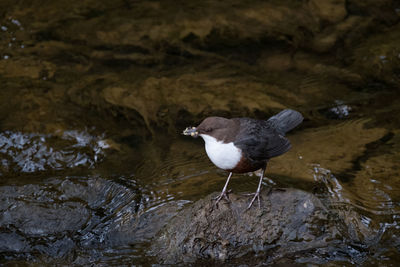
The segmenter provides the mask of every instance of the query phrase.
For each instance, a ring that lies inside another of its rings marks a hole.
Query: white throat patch
[[[208,156],[213,163],[218,167],[225,170],[229,170],[234,168],[237,165],[241,158],[241,150],[234,146],[233,142],[227,143],[226,144],[221,141],[217,141],[217,139],[209,135],[201,134],[200,135],[205,142],[205,149]]]

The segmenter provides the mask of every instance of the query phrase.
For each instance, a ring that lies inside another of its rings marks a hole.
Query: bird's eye
[[[213,129],[209,127],[204,130],[207,132],[211,132],[212,130]]]

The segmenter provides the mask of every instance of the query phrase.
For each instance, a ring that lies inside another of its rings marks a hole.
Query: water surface
[[[321,22],[321,30],[307,19],[306,7],[291,3],[259,3],[254,5],[234,1],[229,7],[211,3],[176,3],[151,1],[136,2],[122,1],[107,3],[87,1],[44,3],[4,1],[1,15],[0,92],[0,262],[5,264],[122,265],[156,263],[156,259],[146,254],[151,239],[162,226],[183,207],[223,187],[227,174],[213,166],[205,154],[202,140],[184,137],[180,133],[184,127],[197,124],[207,115],[267,117],[287,107],[299,110],[306,118],[303,124],[289,135],[293,148],[289,153],[270,161],[264,186],[299,188],[316,194],[341,216],[349,238],[359,241],[343,251],[336,248],[332,239],[332,254],[317,260],[294,254],[292,262],[341,265],[363,264],[395,266],[400,259],[399,205],[400,201],[400,174],[397,164],[400,160],[399,79],[400,51],[392,46],[399,40],[396,7],[392,8],[386,17],[367,13],[368,8],[351,1],[348,7],[348,20],[339,14],[338,21],[343,20],[339,33],[329,28],[334,19]],[[253,192],[259,180],[255,175],[234,175],[229,187],[236,192]],[[377,20],[376,24],[369,24],[370,31],[357,28],[345,38],[340,38],[349,23],[370,21],[368,16]],[[330,50],[322,52],[316,38],[335,33],[338,41]],[[270,26],[284,14],[295,14],[281,29]],[[266,32],[257,26],[265,14],[281,14],[262,25],[274,28]],[[366,42],[357,43],[357,35]]]

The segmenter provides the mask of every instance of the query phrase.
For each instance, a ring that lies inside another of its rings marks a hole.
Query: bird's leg
[[[232,175],[232,172],[230,172],[230,173],[225,184],[221,193],[216,199],[215,197],[216,203],[214,204],[218,204],[219,201],[223,198],[224,198],[228,201],[229,201],[226,191],[229,181]]]
[[[248,209],[250,209],[252,205],[256,198],[258,199],[258,204],[260,209],[261,207],[259,193],[260,193],[262,182],[266,168],[266,165],[262,170],[262,171],[259,182],[258,187],[255,193],[254,192],[254,196],[247,208]]]

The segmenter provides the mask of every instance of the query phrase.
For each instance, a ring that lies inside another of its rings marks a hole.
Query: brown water
[[[293,187],[313,192],[322,199],[329,200],[330,208],[345,218],[343,225],[350,239],[359,241],[349,245],[347,250],[337,249],[335,244],[344,240],[332,240],[332,253],[316,259],[293,254],[292,262],[340,265],[358,264],[396,266],[400,259],[400,173],[398,165],[400,158],[399,82],[400,50],[393,46],[399,39],[399,19],[386,17],[369,28],[342,39],[328,52],[319,53],[312,50],[305,40],[272,38],[274,30],[263,40],[258,40],[259,28],[247,21],[254,31],[243,33],[240,22],[231,24],[232,32],[218,32],[226,6],[217,4],[181,3],[181,8],[175,3],[151,1],[117,1],[112,3],[95,1],[57,2],[1,1],[0,106],[0,264],[21,265],[123,265],[156,263],[156,258],[145,254],[151,239],[162,225],[181,208],[213,192],[221,190],[227,175],[210,163],[204,151],[203,142],[179,135],[184,127],[197,124],[202,117],[209,115],[267,117],[285,107],[295,108],[304,114],[306,121],[288,136],[294,146],[290,152],[271,161],[264,184],[277,187]],[[235,175],[229,186],[236,192],[251,192],[257,188],[257,176]],[[345,44],[358,33],[366,43],[350,45],[358,48],[353,51]],[[217,31],[210,30],[206,21],[199,22],[202,16],[215,18]],[[290,34],[292,23],[274,31]],[[348,7],[349,17],[356,10],[357,4],[352,2]],[[249,4],[233,1],[231,8]],[[232,93],[238,101],[230,99]]]

